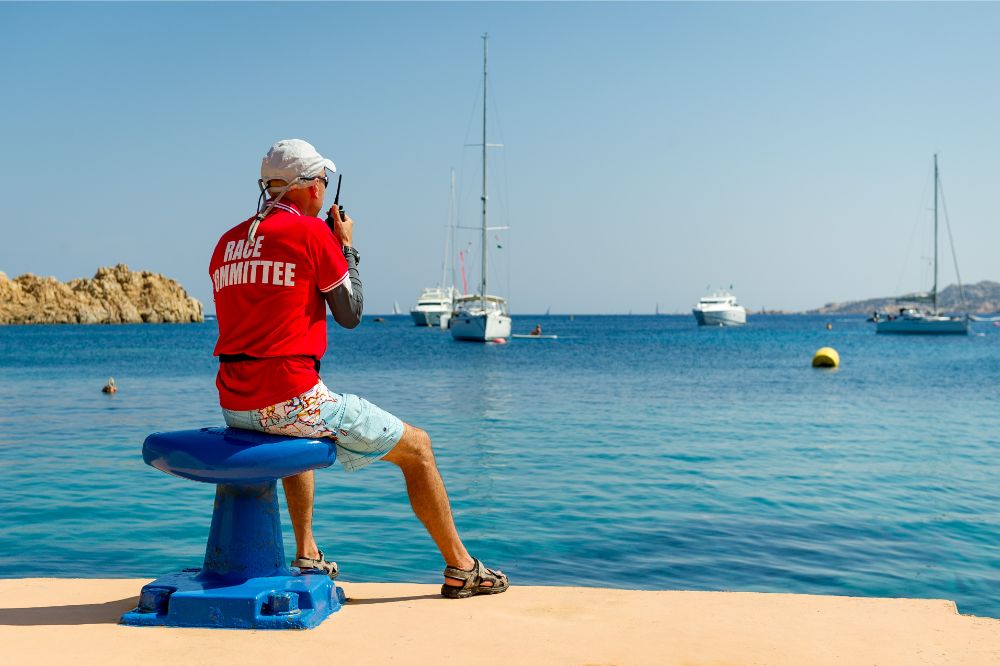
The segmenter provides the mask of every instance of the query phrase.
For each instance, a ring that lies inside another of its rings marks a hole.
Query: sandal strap
[[[495,588],[507,586],[507,576],[500,570],[494,570],[484,566],[483,569],[480,573],[480,584],[483,582],[492,582]]]
[[[464,581],[460,589],[466,589],[475,585],[483,565],[478,559],[473,558],[474,563],[472,569],[468,570],[461,569],[453,566],[446,566],[444,570],[444,577],[451,578]]]

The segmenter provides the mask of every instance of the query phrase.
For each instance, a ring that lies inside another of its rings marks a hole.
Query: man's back
[[[340,248],[326,224],[317,218],[301,215],[294,206],[279,203],[272,214],[261,223],[252,242],[247,239],[251,219],[226,231],[216,246],[209,267],[220,335],[214,353],[224,358],[235,356],[263,359],[221,364],[217,381],[222,406],[229,409],[254,409],[277,403],[300,393],[315,384],[317,375],[314,364],[326,351],[326,302],[323,295],[348,280],[348,267]]]

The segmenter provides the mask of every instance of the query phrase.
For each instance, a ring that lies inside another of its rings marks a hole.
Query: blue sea
[[[1000,328],[977,322],[970,337],[879,337],[861,317],[753,316],[743,329],[698,329],[690,316],[584,316],[514,317],[514,332],[527,332],[537,323],[559,340],[513,340],[504,346],[454,342],[446,332],[414,327],[406,317],[389,317],[349,331],[330,326],[331,346],[323,364],[323,378],[334,390],[357,393],[430,432],[462,536],[473,554],[509,573],[513,584],[603,586],[638,589],[725,590],[954,599],[963,613],[1000,617]],[[214,386],[216,322],[195,325],[55,326],[0,327],[0,577],[151,577],[202,562],[215,488],[165,475],[141,462],[141,441],[152,431],[222,425]],[[433,544],[409,509],[401,475],[391,463],[377,463],[354,474],[335,467],[317,473],[316,533],[320,545],[338,562],[345,580],[439,582],[442,564]],[[810,368],[811,355],[823,345],[837,348],[843,365],[834,371]],[[109,396],[99,390],[112,375],[121,391]],[[286,553],[295,550],[285,515]]]

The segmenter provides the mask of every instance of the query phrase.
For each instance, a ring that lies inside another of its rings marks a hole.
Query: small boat
[[[734,295],[726,291],[718,291],[714,295],[702,297],[694,307],[692,312],[699,326],[740,326],[746,324],[746,309],[738,304]]]
[[[933,209],[934,231],[934,280],[930,293],[912,294],[896,299],[904,303],[930,302],[931,306],[930,310],[908,305],[900,308],[897,314],[884,314],[876,313],[873,319],[876,325],[876,332],[880,334],[948,334],[967,335],[969,330],[969,315],[942,315],[938,310],[938,197],[940,189],[937,155],[934,154],[934,204]]]

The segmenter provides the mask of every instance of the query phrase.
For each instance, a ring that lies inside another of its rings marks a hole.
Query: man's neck
[[[316,216],[322,207],[322,201],[317,202],[314,197],[310,196],[310,191],[307,187],[302,189],[291,190],[281,199],[281,203],[285,203],[294,206],[302,215]]]

